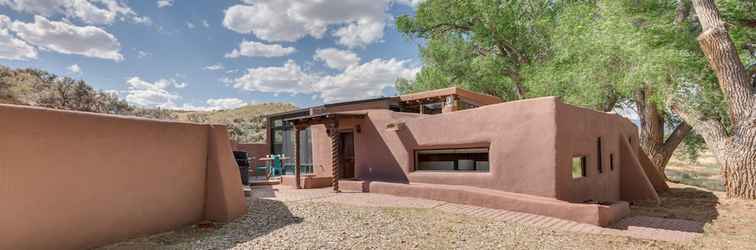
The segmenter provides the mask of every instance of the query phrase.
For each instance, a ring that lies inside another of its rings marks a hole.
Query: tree
[[[428,0],[419,5],[416,17],[400,17],[397,22],[399,30],[410,36],[425,39],[421,50],[424,67],[413,84],[404,80],[397,82],[397,89],[403,93],[456,85],[500,96],[506,100],[520,99],[523,95],[511,89],[527,90],[524,97],[560,96],[565,102],[606,112],[621,108],[632,110],[640,117],[641,145],[662,172],[675,150],[691,131],[691,127],[668,110],[664,99],[673,87],[688,79],[702,78],[705,61],[691,54],[698,46],[691,40],[696,34],[686,28],[689,6],[684,4],[679,7],[666,1],[473,1],[465,2]],[[512,54],[500,48],[496,40],[514,44]],[[516,77],[501,72],[517,71]],[[534,10],[526,6],[534,6],[541,9]],[[526,29],[525,36],[518,35]]]
[[[618,108],[638,115],[641,146],[662,173],[675,150],[691,132],[691,127],[667,109],[665,98],[674,87],[691,79],[698,79],[706,76],[705,62],[694,55],[698,45],[690,41],[696,35],[687,26],[689,9],[683,0],[677,4],[664,1],[594,1],[596,2],[575,3],[563,8],[558,17],[559,21],[551,34],[552,46],[550,59],[541,64],[533,65],[527,69],[527,86],[533,96],[548,95],[561,96],[566,102],[603,111],[611,111]],[[694,140],[688,143],[690,149],[698,149]]]
[[[409,89],[435,88],[456,85],[498,96],[507,100],[522,99],[527,94],[522,73],[523,67],[539,60],[549,47],[546,35],[560,4],[553,1],[524,0],[520,1],[508,0],[428,0],[419,5],[415,16],[400,16],[397,20],[397,29],[409,37],[425,39],[427,45],[420,50],[425,65],[417,78],[416,87]]]
[[[713,0],[692,0],[693,6],[697,14],[702,31],[697,40],[711,67],[716,74],[718,84],[726,102],[727,115],[709,111],[709,107],[700,101],[705,93],[699,85],[692,85],[680,89],[680,94],[672,104],[672,108],[696,130],[704,139],[718,160],[721,165],[724,182],[725,190],[729,197],[749,199],[756,199],[756,87],[753,80],[742,62],[735,43],[728,32],[727,23],[722,18],[716,4]],[[752,11],[749,15],[754,15]]]

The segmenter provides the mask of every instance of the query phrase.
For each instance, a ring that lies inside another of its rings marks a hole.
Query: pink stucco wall
[[[637,158],[637,155],[622,154],[619,147],[621,138],[632,137],[637,147],[637,128],[628,120],[611,113],[597,112],[564,104],[556,97],[546,97],[484,106],[474,109],[436,115],[424,115],[394,112],[387,110],[362,110],[368,113],[367,118],[340,121],[340,131],[355,131],[355,126],[359,124],[361,132],[355,134],[356,177],[364,180],[385,181],[404,183],[423,183],[447,185],[459,185],[554,198],[570,202],[599,201],[617,201],[621,199],[621,175],[619,170],[623,167],[622,157]],[[489,147],[490,172],[480,172],[414,171],[414,151],[420,149],[451,148],[462,148],[467,147]],[[313,129],[313,159],[317,176],[331,176],[330,163],[330,142],[322,125],[315,125]],[[587,177],[576,179],[571,177],[571,157],[579,154],[588,156]],[[598,136],[602,137],[603,157],[603,173],[598,175],[596,157]],[[610,169],[610,154],[614,155],[615,170]],[[387,124],[399,124],[399,129],[388,129]]]
[[[80,249],[98,246],[133,237],[165,231],[204,220],[228,221],[247,212],[239,176],[231,151],[228,135],[223,126],[216,126],[180,123],[7,105],[0,105],[0,198],[0,249]]]

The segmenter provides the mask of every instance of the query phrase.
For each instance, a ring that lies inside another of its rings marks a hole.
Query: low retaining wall
[[[554,199],[528,195],[505,192],[495,190],[453,185],[427,184],[422,183],[404,184],[373,181],[369,183],[369,192],[443,201],[454,203],[514,211],[541,215],[596,225],[607,226],[625,216],[629,213],[629,203],[621,201],[608,205],[571,203]]]
[[[82,249],[100,246],[134,237],[167,231],[204,220],[227,221],[247,213],[239,176],[225,127],[160,121],[0,104],[0,198],[0,249]]]
[[[309,174],[307,175],[301,175],[300,182],[301,187],[305,189],[317,188],[321,188],[331,186],[332,182],[332,177],[318,177],[314,175]],[[285,175],[281,177],[281,184],[293,187],[296,187],[296,179],[294,175]]]

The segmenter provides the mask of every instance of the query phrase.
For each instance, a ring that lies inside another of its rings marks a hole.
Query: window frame
[[[588,170],[587,164],[589,159],[590,158],[586,155],[574,155],[571,157],[570,164],[570,174],[573,180],[581,179],[584,178],[588,177],[587,169]],[[575,164],[575,158],[579,158],[581,162],[581,166],[580,167],[581,171],[581,175],[579,176],[575,176],[574,170]]]
[[[453,146],[447,147],[421,148],[413,150],[413,167],[412,172],[435,172],[458,173],[490,173],[491,171],[490,148],[487,144],[486,146],[472,147],[457,147]],[[458,169],[459,163],[460,160],[468,160],[470,159],[458,159],[454,160],[454,169],[450,170],[430,170],[420,169],[420,152],[425,151],[457,150],[475,150],[478,149],[485,149],[485,152],[487,161],[483,161],[473,160],[473,170],[468,170],[466,169],[462,170]],[[478,162],[488,162],[488,169],[484,171],[478,169]]]

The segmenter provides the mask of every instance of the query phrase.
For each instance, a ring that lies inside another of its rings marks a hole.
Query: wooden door
[[[354,139],[354,135],[352,132],[340,133],[341,147],[340,157],[341,159],[341,175],[342,179],[350,179],[355,177],[355,168]]]

